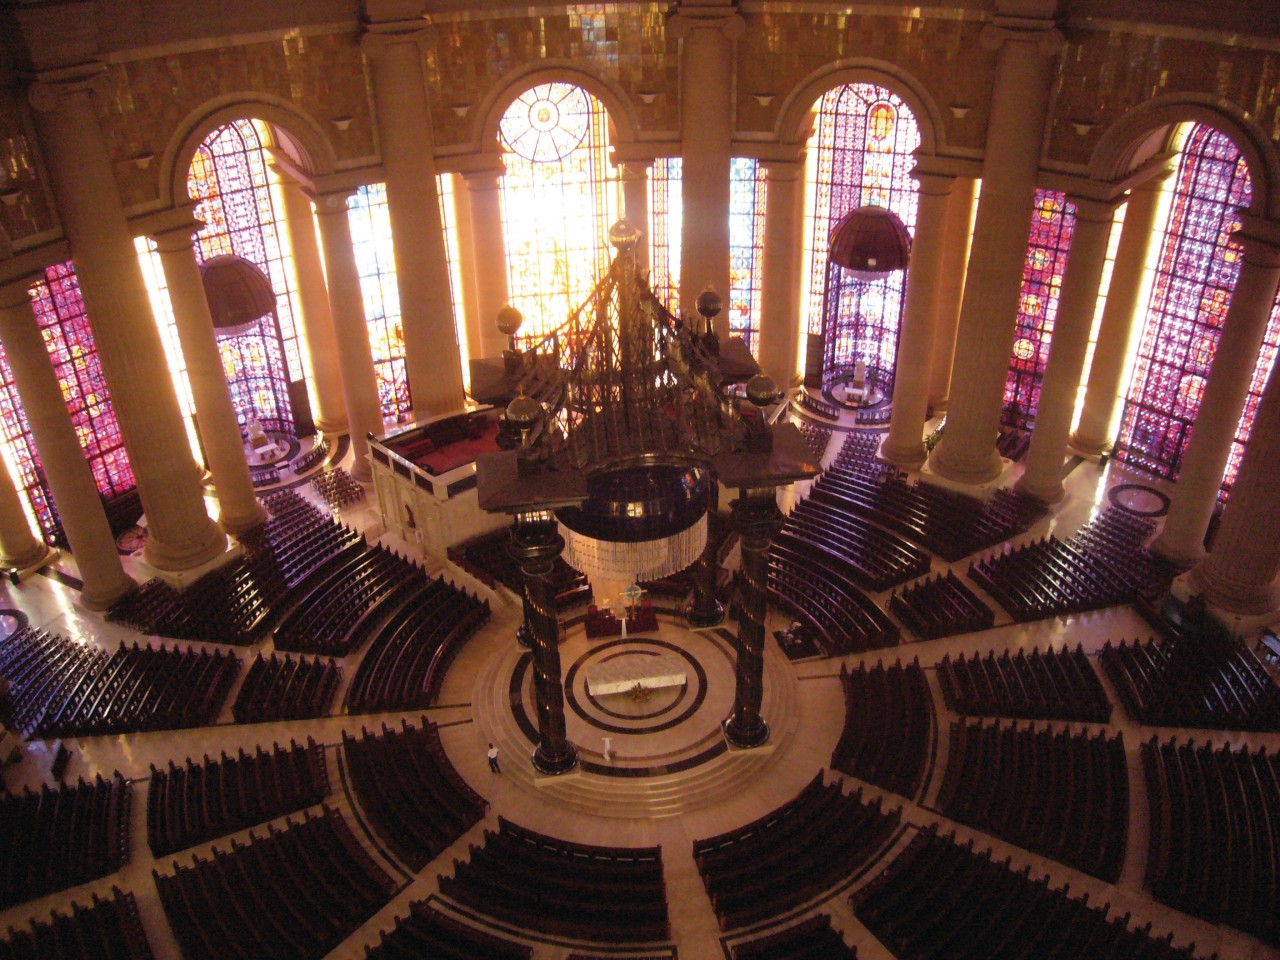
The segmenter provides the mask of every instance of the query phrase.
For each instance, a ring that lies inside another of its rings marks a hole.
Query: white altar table
[[[686,681],[685,664],[680,658],[670,655],[625,654],[610,660],[588,666],[586,672],[587,689],[591,695],[596,696],[630,691],[638,685],[645,689],[653,689],[684,685]]]

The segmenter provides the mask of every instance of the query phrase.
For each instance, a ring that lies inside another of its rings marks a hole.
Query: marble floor
[[[763,709],[773,734],[767,746],[746,752],[727,748],[718,730],[733,701],[732,629],[691,631],[673,614],[662,612],[658,631],[622,640],[589,640],[571,610],[561,651],[568,733],[581,757],[580,770],[561,778],[536,777],[527,759],[533,745],[529,656],[514,640],[521,605],[501,588],[492,598],[493,617],[461,652],[449,670],[438,707],[425,713],[438,724],[447,753],[459,772],[490,803],[488,816],[418,875],[392,860],[363,828],[337,754],[342,734],[418,719],[419,712],[333,717],[287,723],[239,725],[229,716],[234,687],[218,724],[200,729],[72,739],[69,779],[117,770],[134,781],[131,858],[123,870],[100,880],[0,912],[0,931],[119,887],[134,893],[157,957],[180,956],[151,877],[152,868],[170,872],[172,858],[153,858],[146,845],[146,796],[150,766],[310,737],[328,747],[333,788],[328,803],[343,812],[374,858],[403,884],[394,899],[330,955],[341,960],[360,958],[415,900],[438,897],[437,876],[467,856],[501,815],[530,828],[573,841],[614,845],[662,845],[674,948],[577,950],[617,956],[677,956],[682,960],[726,958],[729,945],[743,936],[721,933],[691,857],[691,842],[743,825],[789,800],[829,763],[843,720],[840,665],[917,658],[929,672],[941,734],[921,806],[830,771],[826,776],[902,810],[903,822],[918,827],[933,823],[1042,876],[1123,914],[1182,945],[1195,940],[1198,954],[1229,960],[1280,958],[1280,952],[1232,928],[1199,920],[1156,903],[1141,887],[1146,853],[1146,798],[1137,745],[1153,736],[1280,749],[1280,735],[1147,728],[1131,722],[1117,705],[1111,727],[1123,734],[1129,762],[1130,818],[1127,857],[1120,882],[1112,885],[944,819],[932,807],[946,764],[948,713],[936,684],[934,667],[944,654],[1078,643],[1092,655],[1107,641],[1149,636],[1149,628],[1127,608],[1016,625],[999,608],[995,629],[856,656],[788,662],[771,637],[767,645]],[[21,609],[36,626],[111,648],[139,635],[77,605],[76,594],[53,575],[38,575],[16,587],[0,583],[0,608]],[[1139,481],[1112,467],[1074,459],[1066,464],[1068,497],[1019,540],[1070,535],[1106,505],[1111,488]],[[686,684],[635,700],[626,693],[594,696],[585,683],[591,665],[623,654],[676,657],[685,665]],[[847,904],[848,893],[879,868],[874,865],[840,890],[788,917],[788,923],[815,911],[826,912],[863,960],[893,956],[855,919]],[[52,781],[50,744],[26,743],[22,760],[3,771],[8,789]],[[405,553],[410,547],[385,534],[370,500],[339,512],[342,519]],[[568,957],[574,946],[503,929],[501,933],[531,943],[539,960]],[[484,754],[489,741],[500,747],[502,773],[489,772]],[[227,838],[194,848],[200,855],[229,846]],[[75,577],[74,559],[63,557],[56,572]],[[354,673],[359,652],[346,661],[344,685]],[[770,630],[785,627],[788,619],[771,611]],[[833,458],[843,434],[834,433],[826,459]],[[237,652],[248,660],[269,642]]]

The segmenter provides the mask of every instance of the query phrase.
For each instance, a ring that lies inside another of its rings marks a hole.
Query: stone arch
[[[1280,155],[1275,144],[1236,106],[1214,97],[1196,94],[1169,94],[1150,100],[1129,110],[1103,133],[1090,159],[1090,175],[1098,180],[1115,181],[1122,179],[1156,154],[1170,149],[1176,127],[1182,123],[1204,123],[1226,135],[1240,148],[1250,173],[1253,192],[1252,211],[1271,219],[1280,219]]]
[[[161,200],[177,207],[187,202],[186,182],[192,159],[199,146],[212,131],[235,120],[256,119],[268,125],[274,145],[288,155],[298,168],[313,176],[320,176],[334,171],[337,153],[320,126],[314,119],[286,101],[263,94],[247,95],[236,94],[218,98],[208,102],[184,118],[166,148],[161,167]]]
[[[523,92],[542,83],[563,82],[579,86],[601,102],[608,115],[612,131],[611,141],[616,145],[632,143],[638,139],[639,122],[625,92],[611,81],[587,72],[567,61],[541,60],[536,65],[514,71],[501,81],[483,101],[478,112],[481,119],[475,149],[478,154],[497,154],[499,150],[499,124],[508,107]]]
[[[866,58],[856,58],[829,64],[804,79],[788,93],[778,115],[774,131],[779,143],[801,145],[806,142],[811,131],[809,120],[814,104],[831,89],[852,83],[870,83],[888,90],[901,98],[914,115],[921,137],[918,155],[935,155],[945,144],[945,125],[941,110],[921,84],[916,79],[893,64]]]

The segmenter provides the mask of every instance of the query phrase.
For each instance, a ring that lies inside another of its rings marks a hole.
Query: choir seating
[[[29,931],[10,928],[8,936],[0,940],[0,960],[150,960],[154,955],[139,916],[134,896],[113,886],[110,900],[92,894],[92,906],[86,908],[72,900],[70,916],[53,909],[50,923],[31,919]]]
[[[499,816],[499,830],[486,830],[484,847],[471,846],[469,862],[454,862],[454,876],[439,877],[441,895],[496,921],[551,936],[613,944],[667,940],[670,932],[660,847],[637,848],[592,846],[555,839],[519,826]]]
[[[363,500],[367,494],[366,489],[339,466],[324,471],[311,480],[311,489],[324,499],[331,509],[337,510]]]
[[[1074,650],[1064,647],[1060,650],[1005,651],[997,656],[993,651],[982,657],[975,653],[966,659],[962,654],[954,660],[946,653],[938,666],[937,675],[944,699],[950,709],[962,715],[999,716],[1027,719],[1068,720],[1095,723],[1110,723],[1112,706],[1081,645]]]
[[[925,674],[916,657],[906,668],[899,661],[889,668],[878,662],[871,670],[861,663],[852,672],[842,665],[840,673],[845,702],[845,722],[830,762],[832,768],[913,800],[918,798],[930,765],[935,721],[933,701]]]
[[[746,826],[693,843],[693,855],[723,931],[749,925],[786,913],[825,893],[870,860],[899,828],[901,808],[884,812],[879,799],[864,803],[861,790],[845,796],[838,783],[825,784],[822,770],[796,798]]]
[[[330,789],[324,749],[309,737],[304,747],[293,741],[287,750],[274,743],[270,753],[260,747],[251,755],[242,750],[233,758],[222,752],[220,760],[212,760],[206,755],[200,764],[188,759],[183,767],[170,761],[166,770],[152,766],[147,799],[147,831],[149,848],[156,857],[164,856],[262,822],[322,803]]]
[[[380,736],[363,729],[361,739],[342,732],[343,750],[353,789],[374,830],[396,857],[418,872],[482,818],[488,805],[458,774],[445,753],[435,724],[423,718],[421,728],[404,721],[401,731],[383,725]]]
[[[98,774],[92,783],[80,779],[75,787],[42,785],[38,793],[26,788],[20,794],[0,793],[0,909],[102,877],[119,869],[128,860],[130,837],[131,784],[117,772],[109,781]]]
[[[1065,730],[961,721],[951,723],[949,759],[936,804],[945,816],[1062,862],[1111,883],[1117,882],[1124,862],[1129,808],[1127,769],[1122,735],[1108,739],[1103,731],[1092,737],[1083,729],[1073,735]]]
[[[832,928],[829,915],[819,914],[770,935],[736,944],[732,948],[732,960],[857,960],[857,951],[847,946],[839,932]]]
[[[152,870],[161,902],[186,960],[321,960],[388,901],[396,891],[396,884],[362,848],[339,812],[326,808],[323,815],[306,817],[279,830],[269,825],[265,838],[251,834],[244,845],[231,840],[229,853],[213,847],[211,859],[193,855],[193,866],[174,865],[171,875]]]
[[[1109,917],[1110,905],[1091,906],[1088,897],[1071,897],[1069,885],[1052,890],[1047,876],[1032,880],[1029,868],[1013,870],[1009,861],[993,861],[991,852],[975,853],[971,842],[961,846],[952,836],[940,837],[932,827],[920,830],[905,849],[850,898],[854,914],[895,956],[924,960],[1047,960],[1173,960],[1196,957],[1193,944],[1178,949],[1172,945],[1172,936],[1153,938],[1150,923],[1140,929],[1129,929],[1130,916]]]
[[[832,405],[812,396],[805,390],[801,390],[794,396],[801,408],[810,413],[830,421],[837,421],[840,417],[838,409]]]
[[[523,579],[517,562],[508,551],[510,529],[502,528],[449,547],[447,551],[448,558],[462,569],[491,587],[499,583],[523,597]],[[556,587],[556,606],[561,610],[590,601],[592,597],[591,587],[584,574],[569,566],[562,557],[556,557],[552,577]]]
[[[1156,898],[1177,909],[1247,931],[1275,947],[1280,947],[1280,755],[1260,750],[1175,742],[1161,743],[1155,737],[1140,746],[1149,807],[1148,857],[1144,882]]]
[[[533,948],[504,938],[462,922],[434,908],[427,901],[415,901],[410,904],[410,915],[397,919],[394,931],[382,933],[380,944],[366,950],[366,960],[422,960],[427,957],[449,960],[532,960]]]

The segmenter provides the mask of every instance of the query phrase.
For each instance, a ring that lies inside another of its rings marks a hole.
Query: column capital
[[[158,250],[163,253],[179,252],[191,248],[194,235],[204,228],[205,223],[196,217],[194,204],[175,209],[161,221],[151,224],[146,235],[155,243]]]
[[[631,159],[617,163],[622,181],[643,181],[648,180],[654,163],[654,159]]]
[[[1101,223],[1110,223],[1114,218],[1115,210],[1123,200],[1123,196],[1105,200],[1071,193],[1066,193],[1066,200],[1075,206],[1077,211],[1077,221],[1087,221]]]
[[[1265,267],[1280,267],[1280,221],[1266,218],[1246,210],[1241,212],[1241,226],[1231,238],[1242,248],[1244,260],[1253,265]]]
[[[103,95],[109,86],[106,62],[94,61],[89,63],[26,74],[28,82],[27,97],[32,108],[41,113],[52,113],[58,110],[67,99],[79,93]]]
[[[501,179],[505,174],[505,165],[500,158],[495,166],[465,170],[459,172],[468,191],[473,193],[478,191],[495,190],[499,189]]]
[[[406,44],[416,44],[422,53],[434,49],[438,41],[438,31],[434,26],[421,19],[407,19],[372,22],[366,21],[359,43],[362,51],[366,56],[376,57],[395,47]]]
[[[43,276],[43,270],[34,270],[23,276],[16,276],[0,283],[0,310],[32,303],[29,291],[32,284]]]
[[[770,182],[786,182],[799,180],[803,177],[805,169],[804,159],[794,160],[763,159],[759,161],[765,170],[766,180]]]
[[[992,51],[999,50],[1007,41],[1035,44],[1037,52],[1044,57],[1056,56],[1065,46],[1065,36],[1054,20],[1026,17],[997,16],[982,27],[979,39],[983,48]]]
[[[304,191],[314,203],[317,217],[341,213],[345,215],[348,211],[347,201],[358,192],[355,188],[344,188],[329,192],[312,192]]]
[[[910,172],[910,176],[917,181],[920,193],[932,196],[945,197],[949,196],[955,184],[956,177],[952,174],[929,170],[918,163]]]
[[[681,41],[686,38],[696,29],[715,29],[721,31],[728,40],[737,40],[746,32],[746,24],[744,18],[734,10],[726,8],[682,8],[668,18],[667,25],[668,34]]]

